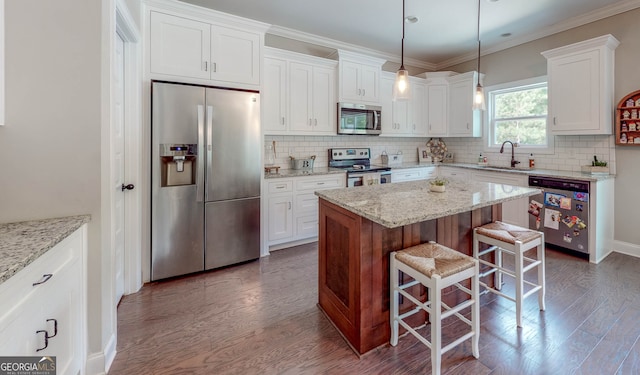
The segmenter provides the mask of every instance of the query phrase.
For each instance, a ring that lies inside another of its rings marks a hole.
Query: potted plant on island
[[[445,179],[439,177],[432,180],[430,180],[430,190],[434,192],[444,192],[446,189],[446,185],[448,181]]]

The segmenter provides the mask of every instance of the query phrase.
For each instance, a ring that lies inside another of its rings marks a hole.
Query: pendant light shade
[[[402,100],[406,100],[410,99],[410,91],[409,76],[408,72],[402,65],[398,71],[397,71],[393,89],[393,101]]]
[[[476,88],[474,95],[472,107],[475,110],[486,110],[484,90],[480,82],[480,64],[481,52],[480,29],[480,0],[478,0],[477,25],[477,39],[478,45],[477,68],[477,80],[478,80]]]
[[[404,68],[404,46],[405,24],[405,1],[403,0],[402,3],[402,31],[401,54],[401,65],[399,69],[396,74],[396,77],[393,88],[393,101],[403,100],[407,100],[411,97],[408,71]]]

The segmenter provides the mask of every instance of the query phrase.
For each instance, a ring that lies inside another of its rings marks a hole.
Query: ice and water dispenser
[[[161,187],[191,185],[196,183],[197,144],[160,144],[161,174]]]

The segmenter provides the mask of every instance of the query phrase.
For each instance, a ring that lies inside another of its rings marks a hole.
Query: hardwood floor
[[[198,274],[169,281],[146,284],[140,292],[123,298],[118,311],[118,352],[109,374],[407,374],[430,373],[431,366],[427,348],[411,335],[401,337],[397,348],[386,345],[358,358],[317,307],[317,243],[276,251],[261,260],[221,270]],[[614,253],[598,265],[547,248],[547,288],[546,311],[539,312],[535,295],[525,300],[523,328],[515,327],[515,304],[490,294],[481,296],[480,359],[472,358],[469,341],[443,355],[442,374],[639,374],[640,368],[640,259]],[[458,326],[454,322],[442,332],[455,332]]]

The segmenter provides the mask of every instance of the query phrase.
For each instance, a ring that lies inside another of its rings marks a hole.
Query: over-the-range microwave
[[[381,111],[382,107],[370,105],[339,102],[338,105],[338,128],[337,130],[338,134],[360,134],[377,135],[381,134]]]

